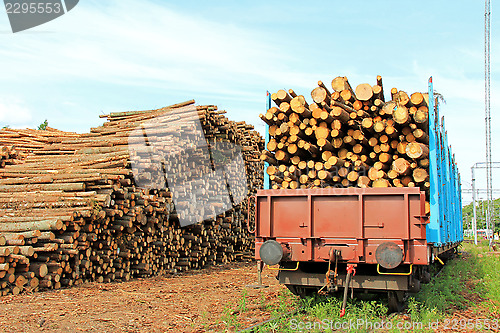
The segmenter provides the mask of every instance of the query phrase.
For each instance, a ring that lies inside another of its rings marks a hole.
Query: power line
[[[475,189],[475,193],[480,194],[488,193],[487,192],[488,190],[486,189]],[[473,193],[474,190],[472,189],[462,189],[462,193]],[[492,192],[495,193],[500,193],[500,189],[492,189]]]

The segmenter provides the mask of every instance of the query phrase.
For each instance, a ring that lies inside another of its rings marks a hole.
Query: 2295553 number
[[[51,13],[58,14],[63,11],[62,7],[60,3],[50,3],[52,2],[42,3],[39,2],[35,3],[29,3],[25,2],[21,3],[8,3],[8,1],[5,5],[7,14],[25,14],[29,13],[34,14],[53,14]]]

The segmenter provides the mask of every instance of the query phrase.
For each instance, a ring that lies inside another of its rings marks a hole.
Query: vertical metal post
[[[491,0],[485,0],[485,122],[486,132],[485,138],[486,144],[486,173],[487,177],[486,218],[486,224],[487,236],[489,240],[489,247],[492,247],[494,224],[492,219],[493,211],[492,182],[491,140],[491,124],[490,101],[490,32]],[[491,238],[489,234],[490,227],[492,231]]]
[[[257,260],[257,284],[246,285],[247,288],[258,289],[265,288],[269,287],[267,286],[262,284],[262,273],[264,266],[264,264],[262,260]]]
[[[269,165],[266,161],[264,164],[264,189],[270,189],[270,181],[269,176],[267,173],[267,169]],[[267,145],[269,142],[269,126],[266,122],[265,131],[265,145],[264,149],[267,149]],[[271,107],[271,96],[269,92],[270,91],[267,91],[266,100],[266,113]]]
[[[457,181],[458,190],[457,194],[459,198],[459,203],[458,207],[459,211],[458,216],[461,218],[463,215],[462,203],[462,199],[461,192],[462,194],[461,180],[461,176],[459,172],[458,171],[458,165],[455,161],[455,168],[457,171],[458,178]],[[463,224],[460,224],[461,227],[459,235],[459,240],[463,240]]]
[[[471,173],[472,177],[471,182],[472,186],[473,212],[473,218],[472,225],[474,237],[474,244],[477,245],[477,219],[476,202],[476,198],[475,177],[475,173],[474,168],[475,170],[475,165],[471,167]]]
[[[258,279],[257,285],[262,285],[262,278],[263,262],[260,260],[258,260],[257,263]]]
[[[439,103],[436,103],[435,107],[435,111],[437,132],[438,137],[437,144],[438,159],[437,164],[437,175],[439,190],[438,204],[439,216],[440,240],[440,244],[443,246],[446,241],[446,235],[445,231],[447,218],[446,209],[446,182],[443,175],[445,163],[444,136],[442,122],[440,122],[439,111]]]
[[[454,199],[454,194],[451,188],[452,182],[451,159],[451,152],[449,148],[448,141],[447,132],[445,129],[444,115],[441,120],[443,135],[443,152],[444,150],[443,169],[445,171],[443,174],[443,181],[445,193],[445,207],[444,205],[445,213],[445,222],[446,220],[445,228],[446,242],[452,243],[454,240],[451,234],[452,230],[451,229],[455,222],[455,215],[453,209]]]
[[[430,222],[426,225],[427,235],[427,242],[436,244],[434,246],[441,246],[441,234],[440,223],[441,219],[440,208],[440,201],[439,197],[441,193],[441,186],[438,175],[439,163],[440,163],[438,126],[437,122],[436,107],[433,92],[433,87],[432,76],[428,81],[429,87],[429,116],[429,149],[430,197]]]

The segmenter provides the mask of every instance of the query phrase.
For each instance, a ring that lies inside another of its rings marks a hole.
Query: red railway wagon
[[[420,283],[430,281],[429,265],[438,255],[444,256],[453,251],[456,245],[435,247],[427,242],[426,229],[429,219],[425,214],[425,194],[417,188],[325,188],[321,189],[259,190],[256,197],[256,258],[269,265],[279,265],[278,280],[296,294],[303,296],[315,292],[337,292],[343,286],[345,303],[348,289],[376,292],[388,292],[390,310],[400,310],[405,292],[417,292],[420,288]]]

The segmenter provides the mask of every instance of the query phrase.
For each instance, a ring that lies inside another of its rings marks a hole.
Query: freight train
[[[256,211],[255,224],[255,249],[259,269],[267,265],[278,271],[277,279],[295,294],[303,296],[319,293],[344,293],[343,316],[349,291],[387,293],[390,311],[400,311],[404,305],[404,297],[409,292],[418,292],[422,283],[428,283],[431,278],[431,266],[435,263],[443,264],[443,260],[456,252],[458,246],[463,239],[460,178],[455,160],[448,143],[443,119],[439,117],[439,106],[436,102],[430,77],[428,102],[429,168],[430,187],[427,194],[418,187],[350,188],[270,189],[268,180],[265,189],[259,191],[254,198]]]

